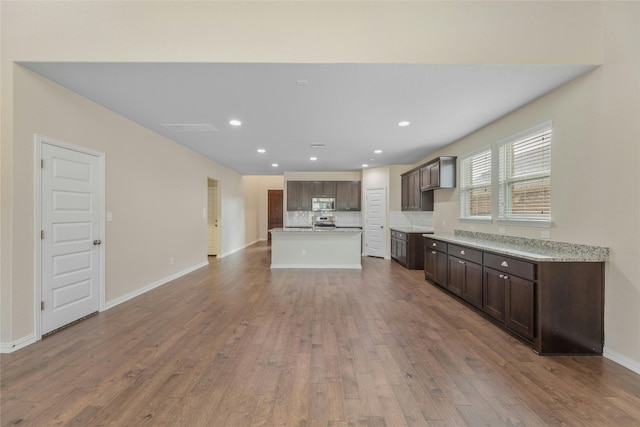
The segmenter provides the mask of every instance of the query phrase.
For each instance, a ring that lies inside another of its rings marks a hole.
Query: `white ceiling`
[[[423,65],[375,64],[127,63],[71,63],[29,62],[22,65],[132,120],[244,175],[272,175],[290,171],[356,171],[366,164],[370,167],[394,164],[411,164],[586,72],[595,67],[590,65]],[[162,124],[211,124],[217,132],[171,132]],[[229,119],[241,119],[241,127],[230,126]],[[410,126],[400,128],[397,124],[402,120],[411,121]],[[310,144],[326,144],[324,149],[312,149]],[[266,154],[257,153],[257,148],[265,148]],[[316,163],[309,160],[310,156],[318,156]],[[373,154],[376,149],[382,150],[382,154]]]

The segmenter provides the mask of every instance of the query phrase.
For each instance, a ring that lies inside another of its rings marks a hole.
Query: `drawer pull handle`
[[[465,255],[465,251],[463,250],[461,250],[460,253],[461,255]]]
[[[435,243],[432,243],[432,246],[435,247],[437,246],[437,243],[433,242]]]
[[[432,254],[436,254],[436,251],[431,251]]]
[[[459,264],[465,264],[465,262],[463,261],[459,261]]]
[[[508,263],[506,262],[508,261],[502,261],[501,266],[505,267],[509,267]]]
[[[509,279],[509,276],[501,274],[498,276],[502,279],[506,279],[505,280]]]

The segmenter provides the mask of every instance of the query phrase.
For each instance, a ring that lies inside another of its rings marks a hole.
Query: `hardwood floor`
[[[76,426],[408,426],[640,426],[640,376],[602,357],[543,357],[535,355],[530,348],[424,280],[422,271],[409,271],[391,261],[364,257],[362,271],[311,270],[269,271],[270,248],[263,242],[223,259],[210,259],[211,265],[68,328],[22,350],[1,356],[1,426],[42,426],[65,425]]]

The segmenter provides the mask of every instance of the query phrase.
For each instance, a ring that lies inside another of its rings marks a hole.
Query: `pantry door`
[[[385,258],[387,253],[387,237],[386,214],[386,188],[373,188],[371,189],[366,189],[365,198],[366,196],[365,219],[365,255],[370,256]]]
[[[40,303],[41,316],[40,325],[40,334],[46,334],[95,312],[99,311],[101,303],[103,258],[102,234],[102,163],[99,156],[41,141],[40,206]]]

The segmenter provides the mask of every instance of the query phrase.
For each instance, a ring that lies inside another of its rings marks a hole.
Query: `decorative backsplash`
[[[415,211],[389,211],[389,227],[420,227],[433,228],[433,212]]]
[[[284,221],[286,227],[312,227],[312,219],[315,213],[308,211],[286,211]],[[337,211],[332,213],[336,218],[336,226],[341,227],[362,227],[362,217],[361,212],[347,212]]]

